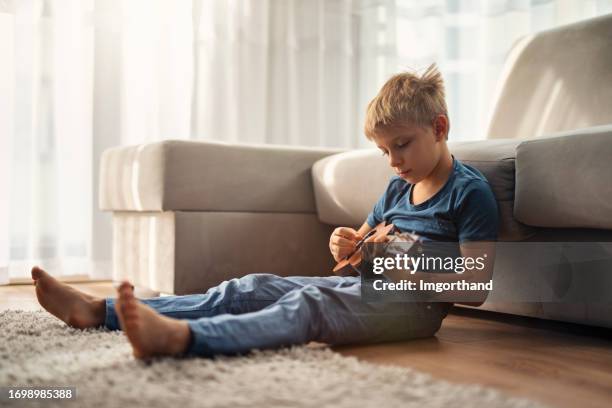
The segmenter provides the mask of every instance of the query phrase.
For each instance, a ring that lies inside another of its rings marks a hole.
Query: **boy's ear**
[[[434,120],[433,129],[434,127],[434,133],[436,137],[436,140],[446,140],[446,136],[448,128],[448,119],[443,115],[438,115]]]

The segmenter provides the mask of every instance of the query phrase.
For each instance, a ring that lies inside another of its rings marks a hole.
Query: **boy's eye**
[[[409,145],[410,142],[406,142],[396,145],[397,148],[403,148]]]

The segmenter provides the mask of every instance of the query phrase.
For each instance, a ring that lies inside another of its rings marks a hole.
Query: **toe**
[[[43,277],[44,275],[44,271],[40,268],[38,266],[34,266],[31,271],[31,275],[33,280],[37,280]]]
[[[129,282],[125,281],[120,284],[120,285],[118,289],[119,294],[124,298],[129,298],[133,297],[133,287]]]
[[[125,280],[121,282],[119,286],[119,289],[126,288],[131,288],[132,286],[129,281]]]

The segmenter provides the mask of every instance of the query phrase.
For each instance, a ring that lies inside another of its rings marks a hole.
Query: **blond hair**
[[[371,140],[373,135],[378,131],[395,125],[408,124],[423,126],[431,126],[435,118],[441,114],[448,118],[443,79],[435,63],[428,67],[420,77],[412,72],[403,72],[395,75],[386,82],[373,100],[368,104],[364,128],[366,137]]]

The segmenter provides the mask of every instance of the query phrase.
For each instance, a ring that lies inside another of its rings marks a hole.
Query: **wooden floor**
[[[496,388],[510,395],[526,397],[554,406],[565,407],[612,407],[612,331],[608,330],[461,308],[454,308],[446,319],[435,338],[406,342],[364,346],[336,347],[335,351],[374,363],[410,367],[420,371],[429,373],[435,377],[461,383],[475,383]],[[0,286],[0,311],[8,309],[40,310],[32,285]],[[111,282],[74,284],[81,290],[97,296],[112,296],[115,292]]]

